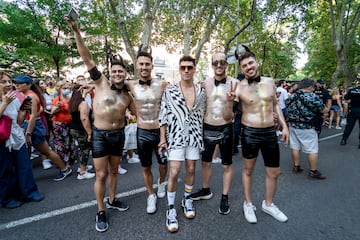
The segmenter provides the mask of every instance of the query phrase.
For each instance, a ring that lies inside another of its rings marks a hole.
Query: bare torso
[[[257,83],[253,83],[249,85],[247,80],[245,79],[240,82],[236,90],[236,98],[240,101],[240,105],[242,110],[242,124],[246,126],[257,128],[264,128],[274,126],[274,119],[273,117],[274,107],[277,103],[274,83],[273,79],[269,78],[261,77],[261,81]]]
[[[124,89],[120,92],[116,90],[111,90],[110,83],[106,78],[102,76],[102,78],[96,81],[100,82],[93,81],[95,82],[95,94],[93,102],[94,126],[99,129],[104,130],[119,129],[124,127],[125,123],[125,112],[132,100],[131,96]]]
[[[236,85],[238,81],[230,77],[227,77],[226,84],[219,84],[216,88],[214,84],[214,78],[209,76],[202,84],[206,91],[207,100],[206,109],[204,120],[205,123],[210,125],[217,126],[225,125],[231,123],[234,115],[233,112],[233,101],[227,101],[227,94],[230,90],[231,85],[235,89]],[[229,83],[232,82],[232,84]]]
[[[138,80],[132,80],[126,82],[127,86],[131,93],[134,97],[135,104],[136,106],[137,126],[142,129],[159,129],[159,114],[162,95],[164,91],[168,84],[166,81],[161,80],[161,81],[153,79],[151,81],[151,85],[149,86],[145,84],[141,85]]]

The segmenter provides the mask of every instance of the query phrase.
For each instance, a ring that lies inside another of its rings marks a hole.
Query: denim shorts
[[[92,132],[92,154],[93,158],[100,158],[109,155],[118,156],[122,156],[125,137],[124,130],[124,128],[112,130],[102,130],[98,129],[95,127],[93,127]]]

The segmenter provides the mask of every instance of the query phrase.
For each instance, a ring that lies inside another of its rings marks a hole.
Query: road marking
[[[337,134],[332,135],[322,138],[320,138],[319,141],[323,141],[333,138],[343,135],[343,133],[339,133]]]
[[[69,207],[67,207],[60,209],[40,214],[14,221],[8,222],[9,223],[0,224],[0,231],[12,228],[29,223],[34,222],[53,217],[72,212],[93,206],[97,204],[96,200],[92,200],[87,202],[82,203]],[[125,192],[117,194],[116,197],[118,198],[130,196],[140,193],[145,192],[146,188],[144,186],[140,188]],[[157,184],[153,184],[153,188],[157,188]]]

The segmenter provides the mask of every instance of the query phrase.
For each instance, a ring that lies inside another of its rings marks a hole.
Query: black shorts
[[[232,165],[232,159],[233,137],[233,124],[229,124],[220,126],[214,126],[205,124],[203,125],[204,133],[204,145],[205,149],[202,153],[202,161],[211,162],[214,151],[217,144],[219,144],[220,153],[223,165]],[[210,137],[206,136],[210,133]]]
[[[242,152],[243,158],[248,159],[252,159],[257,157],[260,148],[263,157],[265,166],[268,167],[279,167],[280,158],[279,147],[275,127],[261,128],[254,128],[246,126],[243,126],[241,132],[241,136]]]
[[[155,155],[159,164],[164,164],[167,162],[162,162],[158,153],[158,145],[160,141],[160,129],[150,129],[152,130],[138,128],[137,131],[137,148],[140,161],[142,166],[144,167],[148,167],[152,165],[152,160],[153,152],[155,152]]]
[[[92,132],[92,154],[93,158],[98,158],[103,157],[109,155],[118,156],[122,156],[125,137],[124,130],[124,128],[112,130],[102,130],[98,129],[95,127],[93,127]]]

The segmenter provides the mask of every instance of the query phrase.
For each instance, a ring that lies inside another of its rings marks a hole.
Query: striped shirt
[[[204,150],[203,135],[203,120],[206,107],[206,95],[205,90],[198,84],[194,84],[196,96],[193,107],[190,111],[186,105],[185,99],[178,84],[170,86],[166,89],[162,97],[161,106],[159,117],[159,122],[160,126],[165,125],[167,126],[167,139],[168,149],[173,150],[190,146],[198,148],[202,151]]]

